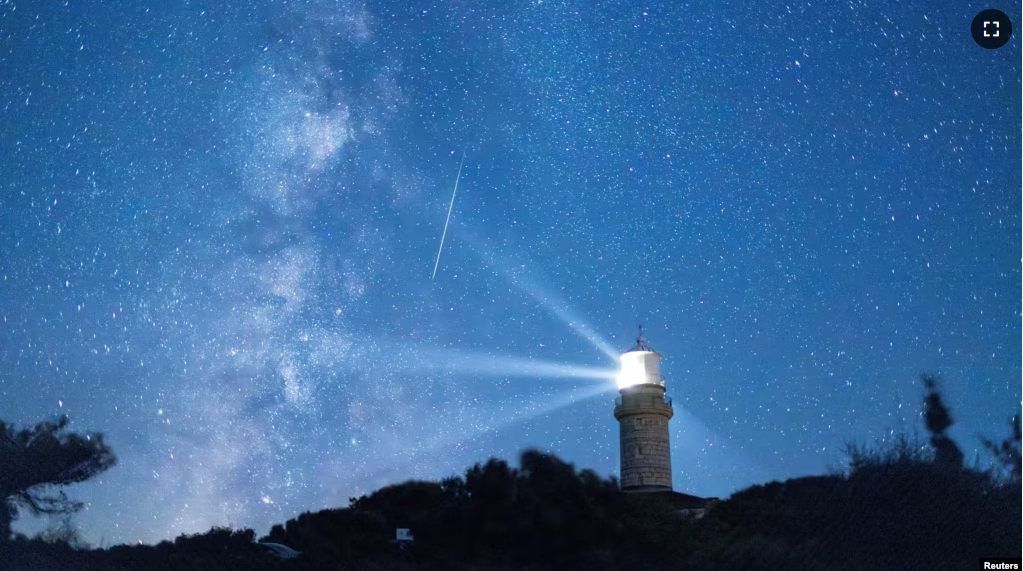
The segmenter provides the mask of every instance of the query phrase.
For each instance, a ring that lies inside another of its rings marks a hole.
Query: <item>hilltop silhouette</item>
[[[385,487],[369,495],[351,499],[347,507],[303,514],[271,529],[260,541],[285,545],[301,553],[293,559],[281,559],[259,544],[254,531],[214,528],[205,534],[186,535],[152,546],[116,546],[107,550],[76,549],[57,538],[14,538],[0,542],[0,558],[10,570],[244,569],[535,570],[591,569],[698,570],[723,569],[804,570],[969,569],[983,556],[1019,557],[1021,550],[1020,430],[1018,416],[1013,421],[1011,434],[1001,442],[982,440],[996,461],[993,470],[964,465],[959,446],[945,434],[953,420],[931,377],[925,377],[924,419],[930,438],[925,444],[903,436],[883,446],[850,446],[848,467],[835,473],[752,486],[716,504],[701,518],[683,512],[664,494],[625,494],[615,478],[604,478],[538,450],[523,451],[517,468],[494,457],[440,482],[412,481]],[[397,528],[410,529],[415,541],[395,542]]]

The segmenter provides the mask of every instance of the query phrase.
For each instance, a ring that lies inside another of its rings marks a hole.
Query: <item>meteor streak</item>
[[[464,149],[463,152],[456,177],[454,188],[449,206],[449,208],[440,243],[431,280],[434,280],[436,275],[443,246],[450,219],[457,190],[458,183],[460,179],[460,175],[464,161],[465,155]]]

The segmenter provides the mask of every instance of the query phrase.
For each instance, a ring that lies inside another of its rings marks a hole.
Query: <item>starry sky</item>
[[[983,50],[969,37],[970,22],[985,7],[1020,14],[1017,4],[850,1],[837,2],[407,1],[0,1],[0,419],[27,425],[68,413],[73,430],[104,432],[120,461],[114,469],[68,491],[87,505],[75,520],[91,543],[154,542],[224,524],[261,532],[304,511],[346,506],[349,498],[410,478],[439,479],[492,456],[513,460],[524,448],[537,447],[606,476],[618,473],[618,439],[613,407],[616,355],[633,345],[638,322],[658,352],[676,413],[671,425],[675,489],[719,498],[755,483],[826,472],[842,464],[845,442],[880,442],[901,432],[922,434],[920,372],[934,372],[957,421],[951,432],[970,460],[984,457],[977,435],[1002,438],[1021,402],[1021,91],[1019,34],[1000,50]],[[431,278],[462,152],[466,156],[435,280]]]

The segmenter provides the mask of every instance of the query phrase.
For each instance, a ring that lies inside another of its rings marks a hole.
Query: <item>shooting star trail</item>
[[[442,250],[452,211],[462,168],[465,156],[465,152],[463,149],[463,152],[456,177],[456,180],[450,203],[439,247],[431,280],[434,280],[436,275]]]

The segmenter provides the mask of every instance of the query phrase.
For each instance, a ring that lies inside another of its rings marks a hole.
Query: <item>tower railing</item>
[[[664,404],[668,406],[673,408],[672,402],[672,398],[668,395],[664,395],[663,400]],[[615,407],[621,406],[623,401],[622,402],[623,397],[618,395],[614,400]]]

